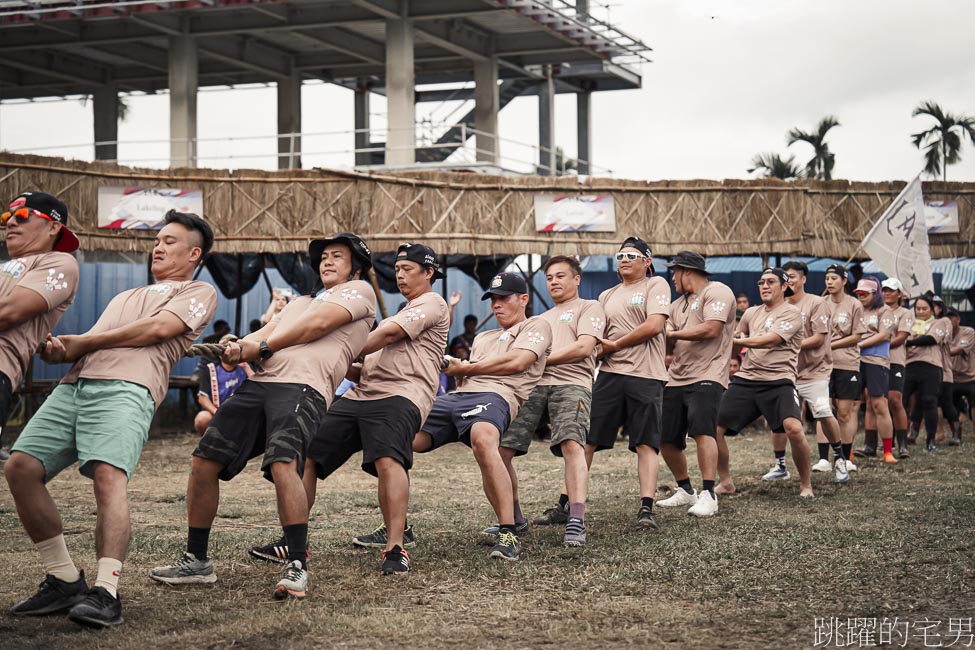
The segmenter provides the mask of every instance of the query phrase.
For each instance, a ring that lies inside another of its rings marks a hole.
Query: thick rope
[[[203,343],[191,345],[182,356],[186,357],[201,357],[220,358],[228,345],[219,343]],[[36,353],[41,354],[44,350],[46,342],[42,342],[37,346]]]

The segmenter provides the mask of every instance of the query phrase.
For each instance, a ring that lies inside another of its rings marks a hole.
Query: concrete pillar
[[[588,16],[589,10],[589,0],[576,0],[576,15],[581,18],[583,16]]]
[[[169,58],[170,122],[170,132],[171,148],[170,163],[171,167],[196,166],[197,158],[197,101],[198,79],[198,55],[196,43],[190,34],[170,37]]]
[[[577,93],[577,170],[580,175],[589,175],[591,171],[591,125],[591,93],[586,91]]]
[[[356,152],[355,161],[355,166],[364,166],[372,164],[373,159],[371,151],[363,151],[371,147],[370,114],[370,90],[368,85],[364,80],[360,80],[356,87],[354,99],[354,127],[356,131],[354,139]]]
[[[555,175],[556,171],[555,166],[555,96],[554,81],[551,74],[551,69],[546,65],[546,75],[544,80],[539,83],[539,116],[538,120],[539,128],[539,175]]]
[[[498,135],[499,90],[498,81],[498,65],[495,57],[484,60],[478,60],[474,62],[475,98],[475,123],[474,127],[477,132],[475,139],[476,147],[476,160],[497,165],[500,161]]]
[[[278,169],[301,169],[301,138],[295,134],[301,134],[301,89],[302,81],[300,72],[292,70],[289,80],[278,80],[277,85]]]
[[[388,130],[385,161],[385,165],[409,165],[415,163],[415,147],[416,143],[415,124],[414,34],[411,23],[405,19],[386,19],[386,78]]]
[[[117,87],[113,84],[107,84],[96,89],[93,94],[93,115],[94,135],[95,143],[108,142],[112,144],[95,144],[95,159],[114,161],[118,159],[118,150],[116,142],[118,138],[118,131],[119,109]]]

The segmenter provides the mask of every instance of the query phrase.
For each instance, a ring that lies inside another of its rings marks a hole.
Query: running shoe
[[[530,523],[526,520],[515,524],[515,534],[519,536],[525,534],[530,530]],[[495,525],[485,528],[482,532],[483,535],[487,537],[495,537],[498,535],[500,527],[497,523]]]
[[[84,626],[95,628],[102,628],[121,624],[123,620],[121,613],[121,601],[117,596],[113,596],[105,589],[101,587],[94,587],[88,593],[84,599],[71,608],[68,614],[69,620]]]
[[[850,460],[846,460],[845,462],[846,468],[849,472],[858,471],[858,467],[857,466],[854,462]]]
[[[834,476],[833,483],[847,483],[849,480],[849,467],[850,463],[839,457],[834,463]]]
[[[562,525],[566,523],[568,518],[568,503],[564,506],[557,505],[544,511],[542,515],[534,520],[532,523],[537,526],[558,525]]]
[[[182,584],[213,583],[217,580],[211,560],[198,560],[193,553],[186,552],[181,558],[172,564],[156,567],[149,570],[149,576],[156,581],[168,584]]]
[[[652,510],[646,506],[641,506],[638,512],[636,520],[636,525],[637,529],[655,531],[658,529]]]
[[[288,545],[285,537],[282,537],[276,542],[262,546],[255,546],[249,549],[248,554],[257,559],[271,563],[279,564],[283,565],[288,563]],[[306,548],[306,563],[310,558],[310,553]]]
[[[45,577],[34,595],[17,603],[9,610],[11,614],[23,616],[40,616],[59,613],[66,611],[85,598],[88,592],[88,587],[85,580],[84,573],[80,571],[80,577],[74,583],[61,580],[50,574]]]
[[[291,597],[292,598],[300,599],[305,598],[308,584],[308,571],[304,568],[299,560],[295,560],[286,565],[283,578],[277,583],[273,595],[275,599],[282,600]]]
[[[689,493],[681,487],[678,487],[672,496],[664,500],[656,501],[656,505],[663,507],[693,506],[698,501],[699,495],[696,489]]]
[[[817,472],[829,472],[833,469],[831,463],[826,459],[820,458],[812,467],[812,471]]]
[[[520,550],[520,546],[518,538],[515,534],[509,531],[501,531],[490,554],[490,558],[496,558],[508,561],[518,561]]]
[[[570,516],[567,521],[564,536],[564,547],[574,548],[583,547],[586,545],[586,533],[584,521],[582,518]]]
[[[712,496],[711,492],[707,490],[703,490],[700,495],[696,504],[688,510],[688,514],[697,517],[710,517],[715,515],[718,511],[718,503],[716,495]]]
[[[381,570],[383,575],[389,575],[404,576],[408,575],[411,569],[411,561],[408,553],[399,545],[395,545],[392,549],[382,552],[382,563]]]
[[[355,546],[363,548],[380,548],[385,549],[388,540],[385,523],[383,523],[371,533],[354,537],[351,543]],[[403,547],[411,547],[415,545],[415,539],[413,531],[413,527],[408,525],[404,531],[403,540]]]
[[[776,465],[762,477],[762,481],[772,481],[787,480],[790,478],[790,474],[786,468]]]

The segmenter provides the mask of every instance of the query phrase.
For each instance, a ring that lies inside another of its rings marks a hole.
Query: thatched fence
[[[636,233],[651,242],[656,255],[669,255],[688,247],[708,255],[791,254],[841,258],[860,257],[856,249],[866,232],[903,187],[905,182],[883,183],[753,180],[647,182],[593,178],[581,185],[576,178],[507,177],[438,172],[380,175],[328,170],[270,172],[251,170],[228,171],[203,169],[154,170],[0,153],[0,198],[34,188],[59,195],[70,206],[72,226],[86,250],[135,252],[149,250],[152,234],[130,230],[106,230],[97,228],[97,190],[100,185],[201,189],[204,197],[204,215],[215,229],[218,253],[303,251],[310,238],[340,231],[358,232],[377,251],[393,250],[400,241],[423,240],[440,253],[485,255],[499,253],[576,254],[610,254],[621,237]],[[615,202],[617,233],[540,233],[535,230],[533,199],[536,192],[610,194]],[[961,232],[931,237],[932,258],[975,256],[975,183],[925,182],[925,199],[957,201]]]

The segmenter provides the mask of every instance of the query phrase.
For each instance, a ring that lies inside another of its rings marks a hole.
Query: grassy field
[[[947,644],[948,620],[975,617],[975,502],[972,475],[975,447],[968,434],[964,446],[929,454],[915,447],[915,457],[894,467],[866,461],[847,487],[832,486],[829,475],[814,474],[815,500],[799,500],[797,480],[766,485],[757,478],[771,465],[768,435],[755,433],[730,442],[739,495],[721,498],[719,516],[705,521],[686,516],[684,509],[657,509],[658,534],[639,533],[631,525],[638,505],[634,455],[622,448],[596,455],[587,514],[589,546],[579,551],[562,548],[560,528],[536,528],[525,538],[521,562],[491,561],[478,532],[493,520],[472,455],[458,444],[417,460],[410,516],[417,532],[413,574],[405,579],[382,578],[377,553],[355,550],[349,543],[354,534],[370,531],[379,520],[374,481],[352,463],[323,484],[311,525],[311,591],[306,601],[279,603],[270,598],[281,569],[246,559],[246,548],[278,537],[272,488],[253,466],[224,489],[210,548],[220,578],[215,585],[179,589],[151,582],[145,570],[178,557],[185,545],[185,477],[195,437],[181,436],[150,441],[130,489],[134,534],[122,584],[125,626],[100,632],[85,631],[63,618],[24,620],[0,613],[0,648],[185,648],[459,647],[612,647],[719,648],[812,647],[815,618],[895,618],[901,621],[941,620],[942,643]],[[5,607],[35,590],[43,575],[32,547],[21,529],[6,487],[0,493],[0,603]],[[64,517],[68,544],[79,567],[94,572],[94,509],[90,483],[72,471],[57,478],[50,486]],[[531,518],[557,497],[562,463],[539,444],[519,463],[524,509]],[[671,475],[662,467],[660,499],[675,487]],[[909,638],[906,647],[924,647],[921,637]]]

